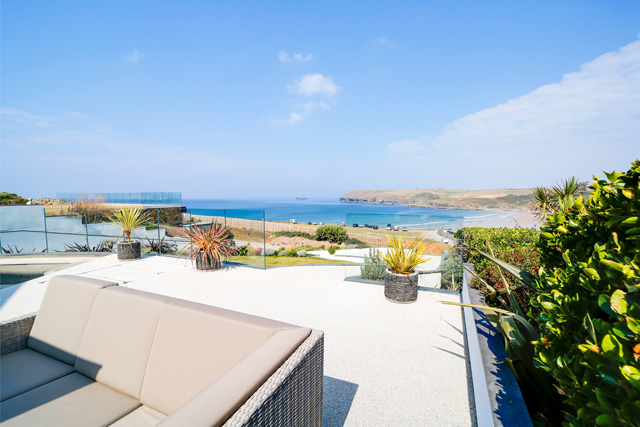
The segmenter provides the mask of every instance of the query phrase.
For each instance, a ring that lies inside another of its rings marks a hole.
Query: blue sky
[[[587,1],[315,2],[3,1],[1,8],[1,114],[0,189],[28,197],[53,196],[57,192],[181,191],[186,198],[338,197],[349,189],[452,188],[477,189],[550,185],[571,174],[586,179],[603,171],[626,170],[640,152],[640,1]]]

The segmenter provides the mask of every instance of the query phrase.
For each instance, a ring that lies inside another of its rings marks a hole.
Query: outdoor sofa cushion
[[[62,377],[73,372],[77,354],[95,298],[101,289],[116,285],[116,283],[75,276],[59,276],[51,279],[27,342],[29,348],[0,357],[0,402]]]
[[[5,425],[108,425],[114,423],[119,427],[157,425],[221,425],[272,375],[311,334],[311,330],[272,320],[117,286],[108,282],[68,276],[52,278],[28,341],[29,348],[0,357],[0,364],[11,373],[1,375],[3,400],[0,404],[0,421]],[[321,365],[319,379],[321,386]]]

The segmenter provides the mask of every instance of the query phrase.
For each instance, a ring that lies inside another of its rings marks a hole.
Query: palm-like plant
[[[228,257],[236,254],[237,250],[232,246],[231,227],[224,227],[220,224],[213,224],[209,227],[200,227],[194,223],[190,229],[185,229],[185,234],[192,240],[182,249],[181,256],[187,256],[193,260],[200,254],[204,261],[211,265],[219,266],[222,258],[228,259]]]
[[[408,250],[404,246],[402,237],[395,236],[391,236],[390,241],[390,247],[385,255],[379,254],[382,260],[389,268],[393,272],[397,274],[412,274],[417,266],[430,260],[422,258],[425,248],[422,244],[423,241],[410,243]]]
[[[533,190],[533,194],[535,201],[536,216],[542,221],[548,216],[556,212],[564,212],[571,208],[578,197],[587,191],[587,187],[588,183],[579,181],[575,176],[567,179],[563,179],[561,183],[551,188],[541,187],[537,187]]]
[[[135,229],[144,225],[148,218],[144,211],[140,208],[124,208],[113,213],[108,219],[113,222],[116,227],[123,231],[123,236],[126,236],[128,243],[131,244],[131,234]]]

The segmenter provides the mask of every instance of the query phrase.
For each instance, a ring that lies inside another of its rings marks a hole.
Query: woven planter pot
[[[220,262],[208,257],[205,258],[203,252],[198,252],[195,257],[196,265],[196,270],[207,271],[211,271],[220,269]]]
[[[418,282],[419,274],[415,272],[409,275],[392,273],[388,268],[385,273],[385,288],[384,292],[385,296],[389,301],[397,303],[412,303],[417,300],[418,290]]]
[[[132,241],[131,243],[125,242],[117,242],[117,256],[119,260],[133,260],[141,258],[141,243],[138,241]]]

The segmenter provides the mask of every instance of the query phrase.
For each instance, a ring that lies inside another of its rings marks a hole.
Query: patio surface
[[[384,299],[383,286],[345,281],[345,277],[359,274],[358,267],[330,266],[281,267],[266,270],[236,266],[229,266],[217,272],[199,272],[187,261],[170,257],[148,256],[136,261],[120,262],[115,255],[108,255],[25,283],[0,290],[0,321],[38,310],[48,281],[53,275],[74,274],[117,281],[124,286],[248,313],[322,330],[325,334],[324,426],[471,426],[461,308],[443,305],[438,301],[460,301],[459,296],[422,289],[415,304],[394,304]],[[435,275],[421,276],[421,286],[436,280]]]

